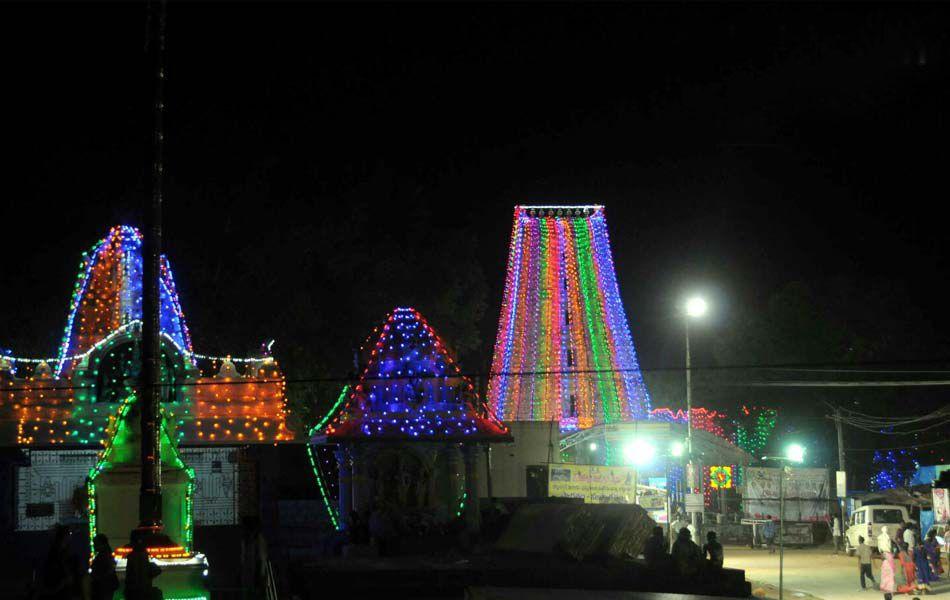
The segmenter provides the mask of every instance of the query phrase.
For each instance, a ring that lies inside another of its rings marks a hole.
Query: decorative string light
[[[104,445],[109,418],[116,401],[131,395],[138,378],[142,288],[142,235],[134,227],[116,226],[83,256],[68,312],[65,332],[58,356],[45,359],[0,356],[0,416],[17,420],[17,443],[21,445]],[[161,311],[163,404],[174,428],[176,440],[191,443],[272,443],[292,439],[294,434],[286,428],[286,388],[284,378],[274,358],[268,355],[245,358],[219,357],[194,353],[170,266],[163,256],[161,267]],[[202,375],[198,362],[210,363],[210,372]],[[25,369],[16,369],[18,363],[33,368],[28,376]],[[243,364],[243,375],[236,370],[234,363]]]
[[[328,440],[379,438],[457,440],[480,440],[508,438],[508,430],[489,412],[480,413],[477,409],[477,395],[471,381],[462,376],[460,369],[440,338],[419,312],[411,308],[396,308],[388,316],[370,353],[368,362],[361,376],[338,415],[325,427]]]
[[[778,412],[774,409],[755,406],[751,407],[743,405],[739,412],[739,417],[735,422],[734,443],[743,450],[756,457],[762,455],[776,426]]]
[[[504,295],[495,346],[488,395],[493,410],[505,420],[557,420],[562,430],[589,428],[594,424],[646,419],[651,403],[640,370],[619,292],[602,206],[538,207],[518,206],[515,210]]]
[[[318,487],[323,503],[334,529],[340,530],[340,521],[335,499],[331,497],[327,480],[323,475],[315,449],[308,439],[306,446],[308,456]],[[317,424],[312,427],[308,433],[308,438],[323,429],[346,399],[350,386],[345,385],[333,406],[328,411]]]
[[[96,481],[102,473],[117,465],[134,462],[139,441],[132,438],[133,427],[129,422],[129,412],[134,404],[136,396],[130,393],[123,401],[115,414],[109,416],[104,446],[100,452],[96,463],[90,470],[87,477],[87,493],[88,497],[90,562],[95,555],[94,540],[98,526],[98,519]],[[196,476],[194,469],[185,464],[179,455],[178,447],[168,429],[169,416],[161,406],[160,427],[161,458],[164,467],[186,471],[187,478],[184,503],[183,545],[165,548],[148,548],[149,555],[158,558],[184,558],[193,555],[193,506]],[[115,556],[124,558],[123,549],[116,549]]]

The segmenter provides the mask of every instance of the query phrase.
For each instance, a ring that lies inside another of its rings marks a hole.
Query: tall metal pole
[[[687,445],[689,493],[692,493],[695,486],[696,476],[693,460],[693,454],[691,414],[692,405],[691,398],[691,362],[689,336],[689,316],[687,315],[685,319],[686,377],[687,431]],[[698,517],[696,512],[691,512],[691,521],[694,531],[698,532]]]
[[[835,421],[837,433],[838,457],[838,470],[842,472],[846,472],[846,466],[843,439],[843,427],[840,406],[836,405],[835,410]],[[845,497],[839,497],[840,521],[839,526],[842,533],[846,530],[845,507]],[[837,553],[838,549],[836,544],[835,552]],[[845,482],[848,480],[845,475]],[[847,544],[844,544],[845,548],[847,548]]]
[[[141,479],[139,509],[139,525],[143,528],[160,529],[162,524],[160,434],[159,411],[161,394],[160,367],[161,348],[160,331],[160,258],[162,249],[163,148],[165,57],[165,0],[153,0],[149,6],[149,25],[147,55],[154,67],[152,156],[151,165],[151,197],[145,213],[143,249],[143,292],[142,363],[140,394],[141,458]]]
[[[785,495],[784,482],[787,466],[782,461],[780,471],[780,479],[779,483],[780,499],[780,525],[778,534],[779,538],[779,558],[780,562],[779,569],[779,600],[783,600],[783,577],[784,555],[784,523]]]

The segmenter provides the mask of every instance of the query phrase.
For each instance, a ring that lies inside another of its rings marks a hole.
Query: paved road
[[[827,600],[882,600],[882,595],[876,590],[862,591],[860,587],[857,558],[844,555],[834,555],[830,548],[815,549],[785,549],[784,576],[785,597],[789,600],[796,600],[795,592],[802,592]],[[735,547],[726,547],[725,552],[725,566],[745,570],[747,579],[753,582],[764,582],[778,587],[778,553],[770,556],[766,550]],[[950,600],[950,582],[945,578],[933,586],[933,594]],[[874,575],[877,580],[880,562],[874,562]],[[910,596],[894,596],[898,600]],[[778,595],[771,592],[769,598]]]

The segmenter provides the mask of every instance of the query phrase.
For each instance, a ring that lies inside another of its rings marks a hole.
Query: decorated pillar
[[[479,445],[475,444],[465,444],[463,452],[464,456],[465,476],[465,483],[463,500],[464,502],[463,514],[467,531],[476,532],[480,529],[480,516],[477,480],[477,458],[479,449]]]
[[[338,495],[339,507],[340,529],[347,530],[350,526],[350,513],[352,506],[353,479],[352,474],[352,463],[349,448],[342,443],[334,453],[338,463],[339,485],[339,491]]]

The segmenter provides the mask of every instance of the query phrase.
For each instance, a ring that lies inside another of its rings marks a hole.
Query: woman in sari
[[[924,545],[921,541],[917,541],[914,553],[913,561],[916,568],[917,582],[917,590],[929,591],[931,582],[935,581],[928,556]]]
[[[940,546],[936,538],[936,531],[932,528],[928,533],[924,546],[933,574],[935,580],[939,579],[940,574],[943,572],[940,553]]]
[[[878,538],[878,548],[881,554],[882,560],[879,590],[884,594],[884,600],[892,600],[892,594],[896,592],[895,577],[895,571],[892,552],[890,551],[891,547],[891,540],[887,532],[887,527],[884,526],[881,533]]]
[[[915,571],[915,566],[914,562],[911,558],[910,554],[905,548],[900,548],[896,554],[903,582],[897,584],[897,592],[911,594],[917,589],[917,581]]]

